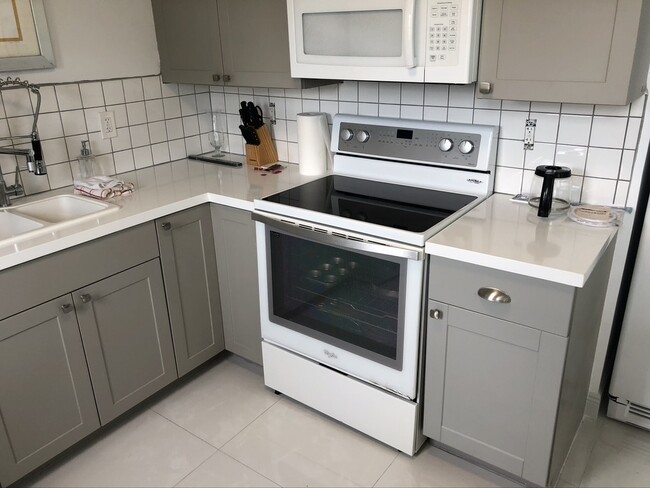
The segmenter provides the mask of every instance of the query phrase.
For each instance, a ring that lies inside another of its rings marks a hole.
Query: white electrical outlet
[[[115,122],[115,115],[113,111],[106,111],[98,114],[100,120],[101,132],[103,139],[113,138],[117,136],[117,132]]]

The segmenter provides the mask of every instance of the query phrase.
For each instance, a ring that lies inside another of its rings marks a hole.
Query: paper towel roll
[[[330,137],[326,114],[314,112],[297,113],[297,126],[299,161],[299,173],[302,175],[318,175],[325,174],[331,164],[331,154],[329,149]]]

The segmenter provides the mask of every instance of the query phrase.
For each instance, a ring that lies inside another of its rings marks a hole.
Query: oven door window
[[[404,292],[406,284],[407,259],[367,253],[328,245],[287,234],[269,230],[269,303],[271,320],[275,323],[397,370],[401,370],[404,329]]]

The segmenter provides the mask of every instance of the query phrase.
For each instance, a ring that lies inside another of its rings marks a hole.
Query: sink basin
[[[43,224],[30,219],[26,218],[4,211],[0,211],[0,240],[3,240],[17,236],[43,227]]]
[[[97,201],[86,198],[73,195],[61,195],[44,199],[14,207],[12,211],[17,214],[53,224],[78,220],[85,217],[94,217],[98,215],[96,214],[119,209],[117,206],[107,202]]]

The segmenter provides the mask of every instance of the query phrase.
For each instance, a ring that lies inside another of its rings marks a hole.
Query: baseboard
[[[593,419],[597,419],[600,409],[602,397],[599,393],[589,392],[587,398],[585,407],[584,416]]]

